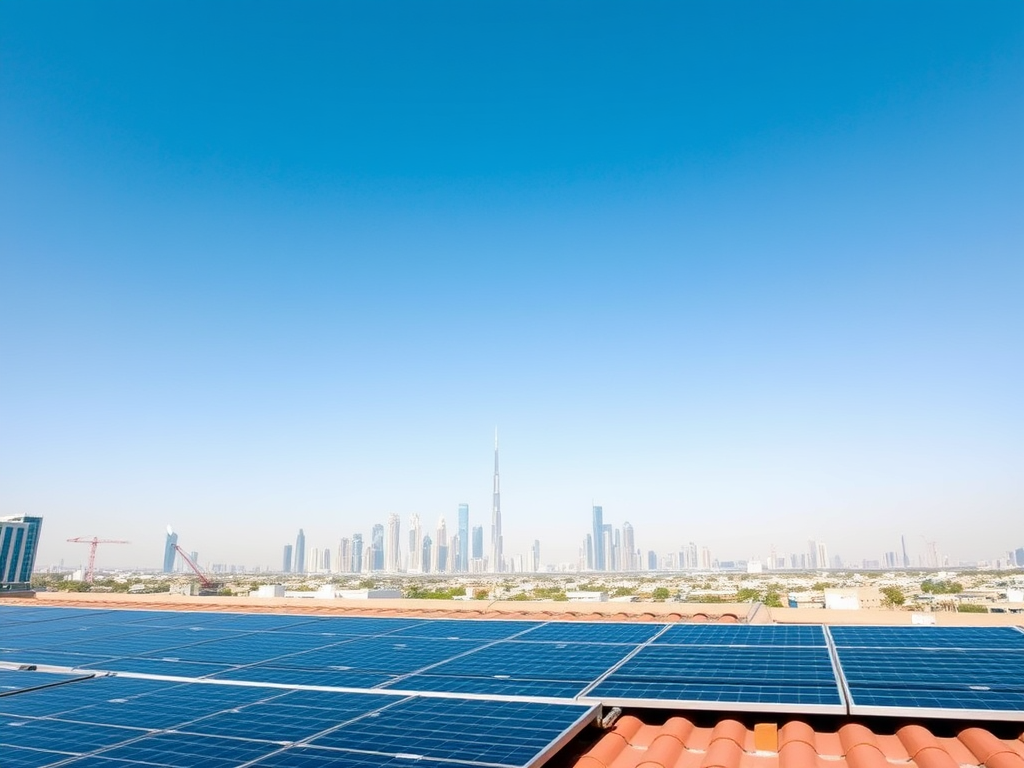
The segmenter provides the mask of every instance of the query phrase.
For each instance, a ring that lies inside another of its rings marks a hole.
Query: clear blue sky
[[[597,502],[609,522],[634,524],[639,547],[665,552],[693,539],[724,559],[804,550],[812,537],[849,559],[880,556],[904,532],[916,552],[927,537],[956,558],[994,557],[1024,543],[1024,11],[1021,2],[702,3],[498,2],[6,2],[0,6],[0,513],[46,516],[40,565],[86,555],[65,537],[96,534],[135,542],[100,554],[105,562],[157,566],[166,522],[206,561],[277,565],[281,547],[303,525],[310,546],[326,546],[395,512],[433,522],[469,501],[474,524],[489,525],[492,428],[501,428],[506,552],[517,554],[540,537],[545,561],[573,560]]]

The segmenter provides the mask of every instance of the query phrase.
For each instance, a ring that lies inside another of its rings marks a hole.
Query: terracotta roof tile
[[[773,723],[758,724],[753,728],[731,719],[720,720],[713,727],[701,727],[684,717],[672,717],[662,725],[646,724],[636,716],[624,715],[587,753],[572,763],[573,768],[966,768],[971,765],[989,768],[1024,768],[1024,734],[1018,739],[1001,739],[986,729],[974,727],[961,730],[957,737],[937,736],[921,724],[901,727],[895,734],[878,733],[863,723],[847,723],[836,732],[817,731],[804,721],[792,720],[777,729]]]

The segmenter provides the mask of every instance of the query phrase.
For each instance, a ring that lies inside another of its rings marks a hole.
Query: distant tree
[[[779,608],[784,607],[782,601],[781,596],[779,591],[771,589],[769,589],[761,601],[768,607],[775,607]]]
[[[626,587],[618,587],[613,591],[612,596],[615,597],[621,597],[630,596],[634,594],[634,590],[630,588]]]
[[[670,590],[666,587],[661,586],[654,589],[652,593],[652,597],[655,601],[662,602],[668,599],[671,595]]]
[[[883,596],[882,606],[892,608],[904,605],[906,600],[904,593],[898,586],[887,586],[879,589]]]

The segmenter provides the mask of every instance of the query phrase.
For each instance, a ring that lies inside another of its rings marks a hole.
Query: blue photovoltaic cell
[[[301,686],[326,686],[344,688],[373,688],[393,680],[396,676],[380,673],[368,673],[356,671],[343,671],[327,669],[305,669],[283,668],[261,665],[230,670],[211,676],[211,679],[231,680],[243,682],[268,683]]]
[[[736,645],[782,647],[807,646],[823,647],[827,645],[825,634],[821,626],[804,625],[705,625],[682,624],[671,626],[661,635],[654,640],[652,644],[663,645],[673,644],[680,645]]]
[[[790,704],[841,705],[842,701],[827,648],[801,647],[790,648],[652,645],[642,649],[588,693],[588,698],[623,699],[654,699],[711,702],[717,701]]]
[[[637,645],[647,641],[664,627],[660,624],[628,624],[609,622],[554,622],[539,626],[515,639],[527,641],[610,643]]]
[[[28,691],[11,696],[0,697],[0,714],[31,717],[58,716],[114,698],[124,698],[166,689],[170,684],[164,681],[108,677],[99,677],[46,688]]]
[[[30,689],[78,679],[82,679],[83,675],[67,674],[56,674],[25,670],[0,669],[0,697],[15,691],[22,691]],[[2,702],[0,702],[0,711],[2,711]]]
[[[297,746],[261,759],[252,768],[466,768],[467,763],[453,763],[445,761],[423,761],[417,758],[405,757],[393,757],[382,755],[350,752],[314,747]],[[102,765],[95,768],[107,768]]]
[[[87,756],[74,759],[69,762],[60,764],[60,768],[146,768],[157,764],[149,763],[142,763],[119,760],[96,756]],[[158,766],[158,768],[163,768],[163,766]]]
[[[396,702],[396,697],[361,694],[329,693],[310,691],[294,691],[278,696],[270,701],[227,710],[178,728],[183,732],[239,738],[258,738],[270,741],[296,741],[308,738],[351,719]]]
[[[0,716],[0,756],[8,746],[75,753],[81,753],[120,743],[146,735],[146,730],[39,719],[31,719]]]
[[[345,635],[353,635],[372,636],[392,633],[398,630],[418,624],[424,623],[424,619],[404,619],[384,617],[317,617],[309,619],[307,623],[275,630],[275,633],[287,633],[310,634],[333,633]]]
[[[978,711],[1024,713],[1024,692],[1003,690],[981,691],[948,690],[938,689],[902,689],[894,686],[884,687],[857,686],[850,686],[851,704],[857,707],[893,707],[902,709],[969,710]]]
[[[485,641],[426,639],[422,638],[387,636],[388,637],[365,638],[332,646],[327,648],[296,654],[274,661],[272,666],[284,668],[308,669],[347,668],[360,671],[399,674],[410,673],[439,662],[481,647]]]
[[[520,679],[559,681],[593,681],[617,663],[633,650],[632,646],[570,643],[530,643],[514,641],[506,641],[490,645],[472,653],[431,668],[429,674],[448,676],[462,676],[485,677],[505,676]]]
[[[85,639],[67,643],[51,649],[72,653],[86,653],[102,656],[115,657],[119,656],[160,654],[164,651],[232,636],[229,632],[206,628],[193,629],[166,629],[145,631],[109,636],[98,639]]]
[[[737,684],[691,683],[655,680],[635,680],[619,678],[612,676],[587,694],[587,698],[597,698],[609,700],[636,699],[669,702],[693,702],[710,703],[787,705],[802,706],[841,706],[842,702],[836,686],[795,686],[760,684]]]
[[[367,752],[387,752],[386,746],[392,747],[391,754],[400,753],[441,759],[473,761],[513,766],[524,766],[567,729],[575,724],[590,711],[587,707],[572,705],[551,705],[523,702],[414,698],[404,700],[369,717],[354,721],[314,740],[311,744]]]
[[[582,692],[588,685],[589,681],[564,682],[547,680],[511,679],[507,678],[442,676],[427,674],[418,674],[392,682],[386,688],[405,691],[420,692],[442,692],[494,696],[514,696],[571,699]]]
[[[109,661],[111,657],[100,657],[78,654],[44,651],[0,651],[0,662],[14,664],[32,664],[85,669],[99,669],[104,662]]]
[[[355,639],[355,636],[342,636],[324,637],[312,635],[284,634],[269,632],[262,632],[253,634],[244,634],[181,646],[164,655],[171,655],[183,661],[222,664],[233,666],[244,665],[270,661],[276,658],[326,647]]]
[[[848,682],[854,682],[858,685],[885,686],[898,681],[899,687],[916,688],[932,688],[937,687],[966,690],[983,688],[1024,691],[1024,653],[1015,651],[941,650],[929,649],[864,649],[844,648],[839,651],[839,658]]]
[[[104,751],[99,756],[106,758],[126,760],[148,764],[178,768],[232,768],[280,750],[281,745],[266,742],[197,735],[175,732],[154,734],[143,739]]]
[[[106,671],[197,678],[209,676],[232,669],[231,665],[217,664],[205,664],[181,661],[170,659],[126,658],[107,661],[97,664],[96,668]]]
[[[872,648],[932,648],[1024,650],[1024,634],[1011,627],[961,627],[907,626],[887,627],[861,626],[830,626],[829,631],[837,648],[851,647]]]
[[[472,620],[438,620],[424,621],[413,626],[393,632],[390,637],[414,637],[452,639],[472,639],[495,640],[508,638],[538,626],[538,622],[524,621]]]
[[[13,746],[6,745],[3,749],[1,768],[43,768],[69,758],[69,754],[52,751],[45,751],[24,749]],[[127,765],[123,765],[119,768],[132,768]]]

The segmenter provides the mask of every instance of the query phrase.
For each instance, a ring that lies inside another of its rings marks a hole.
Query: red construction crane
[[[182,559],[199,578],[201,586],[206,589],[210,589],[215,585],[212,581],[192,559],[176,542],[173,546]]]
[[[79,537],[67,539],[68,542],[90,544],[90,551],[87,570],[85,576],[85,582],[92,583],[94,579],[94,568],[97,548],[99,544],[129,544],[129,541],[121,540],[100,539],[96,537],[91,538]]]

